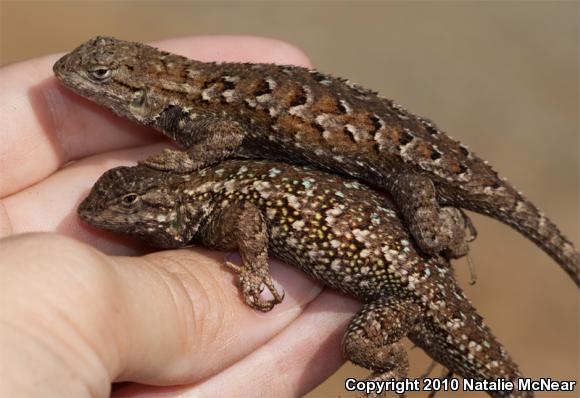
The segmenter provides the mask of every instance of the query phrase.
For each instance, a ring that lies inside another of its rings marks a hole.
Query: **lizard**
[[[235,63],[204,63],[159,50],[148,45],[99,36],[86,42],[56,62],[53,69],[58,80],[78,94],[95,102],[132,121],[155,128],[177,142],[185,151],[168,150],[146,161],[150,166],[165,170],[178,167],[188,173],[230,157],[267,159],[306,164],[359,179],[390,194],[419,248],[427,254],[442,254],[449,258],[461,257],[468,252],[468,242],[475,237],[476,231],[461,208],[482,213],[511,226],[540,247],[564,269],[576,284],[580,287],[580,252],[538,208],[464,145],[448,136],[429,120],[413,114],[394,102],[346,80],[301,67],[286,65]]]
[[[145,164],[118,167],[103,173],[78,208],[78,216],[91,226],[138,237],[159,248],[182,248],[196,243],[211,249],[240,251],[241,265],[225,262],[226,266],[238,275],[237,282],[240,293],[246,304],[259,311],[268,311],[284,299],[273,283],[268,264],[270,254],[298,268],[313,278],[362,302],[363,306],[350,322],[341,344],[344,358],[373,371],[369,380],[380,381],[406,378],[409,364],[401,339],[406,337],[453,373],[480,380],[515,380],[521,376],[517,366],[494,336],[458,285],[448,259],[438,255],[427,255],[416,248],[407,229],[400,220],[392,202],[359,182],[305,166],[261,160],[226,160],[194,173],[180,173],[155,169]],[[487,391],[493,397],[533,397],[532,391]],[[272,298],[262,296],[266,287]]]

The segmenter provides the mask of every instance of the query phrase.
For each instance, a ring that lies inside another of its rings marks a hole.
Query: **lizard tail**
[[[572,242],[565,237],[555,224],[544,215],[538,208],[515,189],[507,183],[503,182],[497,189],[486,189],[476,194],[470,195],[461,202],[453,205],[487,215],[509,225],[532,241],[557,262],[580,288],[580,254]]]
[[[438,276],[434,282],[418,288],[431,293],[425,293],[429,303],[445,302],[445,306],[435,306],[426,312],[427,315],[419,326],[412,329],[408,336],[413,343],[420,347],[432,358],[454,373],[459,375],[468,381],[480,380],[497,381],[501,380],[510,381],[517,387],[519,379],[523,377],[518,366],[509,355],[468,299],[463,291],[457,284],[454,278],[452,269],[446,274],[448,263],[438,269]],[[506,398],[533,398],[534,393],[525,391],[504,389],[505,383],[497,383],[499,388],[495,391],[486,391],[491,397]]]

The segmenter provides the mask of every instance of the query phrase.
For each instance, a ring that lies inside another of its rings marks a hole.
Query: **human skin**
[[[135,163],[167,146],[159,133],[127,122],[66,90],[52,75],[52,65],[60,55],[53,55],[6,66],[0,70],[0,319],[0,396],[89,396],[93,397],[110,396],[112,382],[127,381],[136,382],[114,390],[111,396],[250,396],[300,396],[319,384],[341,365],[340,346],[341,333],[360,304],[339,294],[323,289],[298,271],[272,259],[272,274],[286,292],[284,302],[265,315],[248,308],[239,297],[233,275],[223,267],[224,254],[197,248],[151,253],[134,241],[92,229],[79,222],[75,208],[97,178],[109,168]],[[154,44],[160,48],[204,61],[210,60],[284,63],[308,66],[310,62],[300,50],[279,41],[259,38],[222,36],[173,39]]]

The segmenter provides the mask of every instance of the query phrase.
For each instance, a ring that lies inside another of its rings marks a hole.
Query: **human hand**
[[[4,67],[0,72],[0,199],[0,273],[0,358],[0,396],[109,396],[112,382],[129,381],[138,383],[115,389],[113,396],[258,396],[301,396],[325,379],[342,363],[339,346],[345,325],[359,305],[341,295],[322,290],[300,272],[272,260],[272,274],[286,292],[285,301],[267,314],[257,313],[244,305],[235,288],[234,277],[223,266],[224,254],[198,249],[167,251],[143,255],[147,251],[134,241],[80,225],[75,207],[104,170],[145,158],[165,147],[160,134],[122,120],[62,87],[52,75],[52,65],[59,56],[49,56]],[[304,55],[293,47],[273,40],[244,37],[203,37],[168,40],[157,44],[161,48],[201,60],[271,62],[309,65]]]

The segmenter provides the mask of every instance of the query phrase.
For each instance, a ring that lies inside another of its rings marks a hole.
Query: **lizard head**
[[[203,218],[203,212],[192,212],[179,199],[179,183],[190,178],[186,175],[177,175],[173,173],[155,170],[145,166],[141,165],[132,167],[118,167],[105,172],[93,186],[87,198],[82,201],[77,210],[80,218],[85,222],[95,227],[111,231],[124,233],[146,241],[159,248],[175,248],[187,245],[191,240]]]
[[[164,57],[177,57],[143,44],[124,41],[109,37],[98,36],[84,43],[74,50],[60,58],[53,67],[56,77],[66,86],[78,94],[108,108],[121,116],[143,124],[150,124],[154,118],[166,105],[161,101],[159,96],[151,95],[150,91],[158,77],[165,69],[163,65]]]

